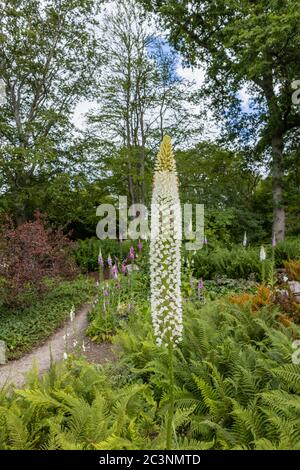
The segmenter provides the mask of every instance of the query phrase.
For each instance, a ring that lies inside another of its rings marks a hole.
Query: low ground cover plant
[[[71,281],[65,281],[61,280],[59,284],[48,281],[47,291],[43,298],[37,300],[27,307],[12,309],[8,312],[6,306],[0,306],[0,339],[6,342],[8,359],[15,359],[32,350],[32,348],[44,341],[62,325],[65,320],[69,318],[69,313],[72,307],[78,307],[85,302],[90,301],[95,297],[96,293],[95,284],[93,280],[81,277]]]

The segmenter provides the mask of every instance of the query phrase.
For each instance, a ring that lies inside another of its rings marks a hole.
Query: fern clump
[[[250,304],[236,305],[225,299],[219,301],[209,302],[198,311],[191,302],[185,305],[185,324],[183,342],[176,352],[174,368],[176,389],[175,398],[177,412],[189,417],[181,427],[178,435],[187,442],[198,442],[202,447],[205,443],[215,449],[253,449],[276,448],[298,449],[299,447],[300,366],[292,364],[292,343],[295,336],[299,336],[299,327],[293,324],[288,329],[281,324],[279,313],[275,307],[264,306],[254,315]],[[165,357],[156,355],[146,322],[150,320],[144,316],[141,320],[120,333],[115,340],[121,350],[121,361],[130,365],[135,380],[147,380],[159,404],[159,412],[163,414],[168,400],[167,393],[167,386],[164,382],[165,373]],[[276,408],[280,418],[273,419]],[[272,398],[267,401],[271,392]],[[291,436],[289,443],[287,436]]]
[[[191,303],[184,303],[184,339],[174,352],[174,387],[175,409],[172,427],[176,430],[175,449],[300,449],[300,366],[292,363],[293,339],[300,336],[300,327],[291,323],[287,328],[278,320],[280,316],[276,308],[268,306],[261,308],[254,316],[250,303],[240,306],[223,299],[205,304],[200,310]],[[166,422],[169,400],[167,374],[166,349],[158,354],[152,329],[149,303],[145,305],[124,323],[113,340],[118,358],[116,363],[101,367],[89,364],[83,360],[70,358],[65,362],[53,365],[50,371],[40,378],[36,369],[29,374],[26,386],[20,390],[7,389],[0,392],[0,449],[164,449],[167,433]]]

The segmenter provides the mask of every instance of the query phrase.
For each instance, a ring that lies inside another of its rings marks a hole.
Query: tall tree
[[[75,168],[78,163],[74,157],[74,142],[72,134],[73,127],[71,119],[74,107],[81,98],[89,96],[94,82],[94,72],[99,60],[94,33],[95,17],[99,3],[90,0],[6,0],[0,2],[0,76],[5,86],[5,98],[0,105],[0,183],[1,193],[10,201],[9,206],[19,224],[31,216],[37,192],[44,191],[53,176],[70,171],[70,167]]]
[[[299,108],[293,103],[292,96],[294,92],[293,84],[300,76],[300,13],[298,0],[205,0],[200,2],[196,0],[141,0],[142,4],[151,10],[160,13],[170,33],[170,40],[186,57],[189,62],[195,64],[205,64],[207,71],[207,80],[213,103],[218,111],[222,108],[229,112],[234,110],[232,103],[236,98],[238,90],[245,86],[260,104],[260,115],[254,115],[252,121],[259,130],[260,143],[259,149],[270,148],[272,155],[271,171],[273,182],[273,230],[278,240],[284,239],[285,229],[284,185],[284,163],[286,146],[293,134],[297,134],[299,142],[300,116]]]
[[[105,63],[101,71],[97,109],[90,116],[90,122],[94,123],[94,134],[99,140],[99,144],[108,146],[108,157],[100,161],[110,180],[117,177],[118,188],[121,180],[127,179],[128,193],[131,203],[143,203],[150,188],[150,180],[149,167],[152,163],[153,157],[151,149],[157,146],[157,140],[161,139],[164,133],[170,132],[178,141],[192,131],[197,116],[192,116],[188,100],[191,94],[187,85],[176,72],[177,60],[176,54],[172,53],[169,46],[158,37],[157,31],[145,18],[144,11],[131,0],[122,0],[113,3],[114,7],[102,18],[101,37],[101,48]]]

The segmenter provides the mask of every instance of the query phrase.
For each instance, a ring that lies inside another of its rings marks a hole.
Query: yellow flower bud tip
[[[159,152],[158,153],[157,157],[155,170],[158,171],[169,171],[171,172],[176,171],[176,165],[172,148],[171,136],[165,135],[161,143]]]

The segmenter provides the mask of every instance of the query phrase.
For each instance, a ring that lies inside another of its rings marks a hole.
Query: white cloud
[[[198,106],[191,105],[196,114],[200,115],[203,114],[203,108],[207,109],[204,124],[203,133],[200,137],[202,141],[204,139],[213,141],[218,137],[220,133],[220,129],[215,120],[212,113],[209,108],[209,103],[201,101]],[[177,68],[178,75],[187,80],[193,83],[193,88],[195,91],[199,90],[204,83],[205,77],[205,71],[204,67],[185,67],[180,63]]]
[[[184,67],[181,63],[177,68],[177,73],[182,77],[190,81],[193,81],[197,87],[199,87],[203,84],[205,76],[205,70],[202,68],[196,68]]]
[[[251,96],[248,91],[246,86],[244,86],[239,90],[238,95],[238,96],[241,100],[242,111],[243,111],[247,112],[249,109],[249,101],[251,97]]]
[[[75,108],[72,120],[73,123],[77,129],[82,130],[86,127],[87,123],[86,114],[87,113],[97,106],[95,101],[92,101],[84,100],[79,102]]]

